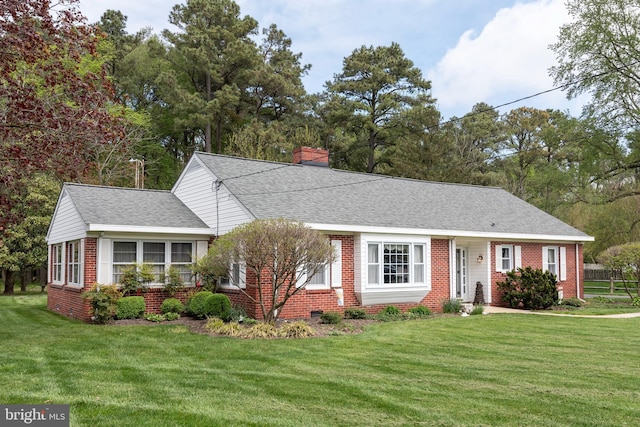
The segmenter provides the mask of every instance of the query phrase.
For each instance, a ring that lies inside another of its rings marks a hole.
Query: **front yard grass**
[[[192,334],[185,327],[169,323],[150,326],[96,326],[68,320],[46,311],[44,295],[0,297],[0,402],[5,404],[66,403],[71,404],[71,426],[511,426],[611,426],[636,425],[640,417],[640,385],[636,375],[639,368],[640,319],[605,319],[507,314],[463,317],[439,317],[423,320],[374,324],[360,335],[292,340],[247,340]]]

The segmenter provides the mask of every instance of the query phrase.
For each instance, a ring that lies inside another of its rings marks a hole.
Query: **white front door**
[[[468,301],[468,252],[467,248],[456,248],[456,298],[460,298],[464,301]]]

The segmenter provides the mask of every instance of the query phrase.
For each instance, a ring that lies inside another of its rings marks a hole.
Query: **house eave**
[[[129,233],[160,234],[200,235],[211,236],[215,235],[215,230],[208,228],[169,227],[148,226],[126,225],[103,224],[88,224],[87,229],[87,233],[106,232]]]
[[[361,233],[384,234],[415,235],[421,235],[433,237],[454,238],[478,238],[492,240],[496,240],[539,241],[566,242],[581,243],[595,241],[594,237],[586,235],[562,235],[540,234],[516,233],[480,232],[476,231],[456,230],[446,230],[414,228],[389,227],[349,225],[337,224],[307,223],[305,224],[311,228],[320,231],[328,231],[344,233]]]

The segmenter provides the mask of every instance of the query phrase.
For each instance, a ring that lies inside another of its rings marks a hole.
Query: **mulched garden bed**
[[[379,322],[373,319],[345,319],[339,324],[326,324],[322,323],[320,318],[314,318],[308,319],[302,319],[314,329],[315,333],[314,337],[320,337],[340,335],[349,335],[362,333],[367,325]],[[161,325],[185,325],[191,332],[213,336],[219,336],[219,334],[211,333],[204,328],[208,320],[195,319],[184,316],[176,320],[172,321],[154,322],[143,319],[129,319],[115,320],[109,324],[118,326],[131,325],[152,326]],[[277,327],[286,322],[293,322],[296,320],[282,320],[277,322]],[[245,327],[250,328],[252,325],[247,324]]]

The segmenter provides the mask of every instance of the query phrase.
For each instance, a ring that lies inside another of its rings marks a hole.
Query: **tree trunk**
[[[21,292],[26,292],[27,290],[27,284],[30,282],[29,277],[31,274],[27,272],[28,273],[23,273],[19,275],[20,286]]]
[[[211,124],[211,120],[209,117],[205,126],[205,152],[210,153],[212,152],[212,145]],[[205,74],[206,93],[206,97],[207,105],[211,100],[212,96],[211,83],[211,75],[208,73]]]
[[[3,294],[6,295],[13,295],[14,293],[14,272],[10,270],[6,270],[5,280],[4,285],[4,290]]]

